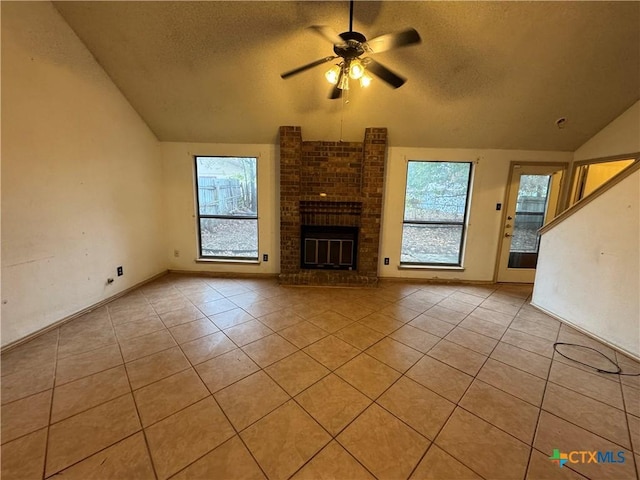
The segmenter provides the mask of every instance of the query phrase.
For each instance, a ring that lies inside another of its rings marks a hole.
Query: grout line
[[[47,461],[49,453],[49,440],[53,407],[54,397],[56,385],[55,382],[57,370],[58,354],[59,345],[60,341],[60,329],[56,328],[57,333],[55,353],[54,361],[53,378],[53,382],[51,390],[51,395],[49,407],[49,412],[47,425],[46,430],[47,428],[45,439],[45,450],[43,458],[42,475],[42,479],[46,478]]]

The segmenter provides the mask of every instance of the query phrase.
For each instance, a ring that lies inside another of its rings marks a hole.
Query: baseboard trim
[[[585,329],[547,310],[543,307],[541,307],[531,302],[530,305],[545,314],[561,322],[591,338],[634,360],[640,363],[640,356],[606,340],[601,338]]]
[[[258,273],[236,272],[221,272],[181,270],[170,269],[166,272],[169,274],[188,275],[205,277],[216,278],[273,278],[277,279],[280,273]]]
[[[1,347],[0,352],[3,354],[21,345],[49,332],[81,316],[105,305],[139,288],[144,285],[154,281],[167,275],[169,271],[163,271],[122,291],[68,316],[22,338],[14,341],[6,345]]]

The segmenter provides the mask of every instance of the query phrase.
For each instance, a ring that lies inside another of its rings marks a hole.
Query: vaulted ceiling
[[[422,44],[376,54],[374,59],[409,79],[400,89],[393,89],[376,78],[368,89],[351,88],[348,101],[327,99],[330,87],[323,76],[331,62],[283,81],[279,74],[333,53],[332,45],[307,26],[326,25],[339,33],[349,29],[349,2],[271,1],[267,2],[217,1],[206,2],[55,1],[56,8],[161,141],[232,143],[273,143],[280,125],[301,125],[305,140],[361,140],[365,126],[387,127],[392,146],[528,149],[573,151],[640,98],[640,2],[453,2],[355,1],[353,28],[369,38],[414,27],[421,35]],[[566,116],[565,128],[559,129],[555,120]]]

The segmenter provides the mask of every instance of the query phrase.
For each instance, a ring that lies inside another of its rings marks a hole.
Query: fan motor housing
[[[366,38],[362,33],[350,31],[352,32],[344,32],[338,35],[346,42],[342,45],[334,45],[333,51],[339,56],[346,59],[351,59],[356,58],[363,54],[365,51],[362,44],[366,42]]]

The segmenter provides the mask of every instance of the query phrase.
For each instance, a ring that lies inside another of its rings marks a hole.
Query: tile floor
[[[238,279],[169,275],[13,350],[2,355],[2,479],[34,479],[62,475],[67,479],[107,478],[308,479],[557,479],[635,479],[640,458],[640,378],[601,375],[554,354],[552,346],[556,340],[590,345],[619,360],[627,371],[639,371],[639,365],[528,306],[530,287],[442,285],[383,282],[377,289],[280,287],[273,279]],[[555,449],[623,452],[624,463],[578,463],[560,468],[547,459]]]

